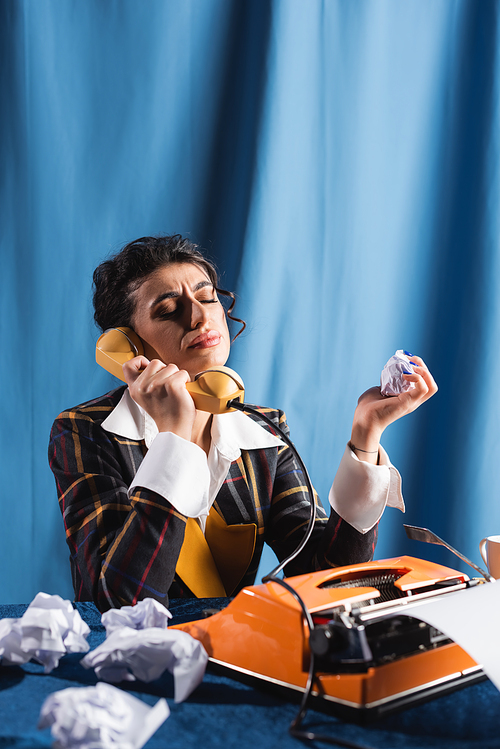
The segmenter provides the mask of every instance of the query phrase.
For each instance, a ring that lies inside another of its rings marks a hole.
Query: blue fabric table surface
[[[297,705],[235,681],[207,671],[204,680],[186,702],[176,705],[173,700],[173,679],[168,673],[149,685],[137,682],[118,685],[152,706],[160,697],[166,697],[172,713],[146,745],[147,749],[193,749],[222,747],[297,748],[302,744],[288,734],[288,727],[297,712]],[[500,695],[491,682],[485,681],[385,718],[363,727],[342,721],[314,710],[308,712],[303,726],[308,729],[356,742],[375,749],[430,749],[488,749],[500,746]],[[0,748],[32,749],[51,746],[50,730],[38,731],[36,727],[40,710],[45,698],[53,692],[70,687],[94,685],[97,681],[93,671],[83,669],[79,662],[83,654],[66,655],[52,674],[44,675],[42,666],[32,662],[20,667],[0,667]],[[170,609],[176,623],[198,618],[203,608],[220,605],[224,600],[171,600]],[[92,650],[106,638],[99,613],[93,604],[75,604],[78,610],[91,629],[88,641]],[[27,605],[2,605],[0,609],[0,618],[21,616]],[[318,742],[313,746],[326,746]]]

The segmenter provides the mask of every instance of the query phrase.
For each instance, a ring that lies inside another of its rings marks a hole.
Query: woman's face
[[[212,366],[225,364],[229,355],[230,343],[226,315],[213,286],[204,269],[193,263],[175,263],[164,266],[146,278],[134,293],[135,310],[132,320],[134,330],[145,343],[145,355],[148,359],[159,358],[166,364],[173,363],[186,371],[192,376]]]

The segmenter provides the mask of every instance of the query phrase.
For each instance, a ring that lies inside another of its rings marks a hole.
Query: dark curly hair
[[[133,327],[131,322],[135,311],[134,293],[148,276],[164,266],[174,263],[193,263],[203,268],[214,287],[217,293],[230,298],[231,302],[226,312],[230,319],[240,323],[242,327],[233,340],[241,334],[246,326],[245,322],[231,314],[236,301],[233,293],[219,288],[216,267],[200,251],[197,245],[178,234],[171,236],[143,237],[127,244],[123,249],[97,267],[93,275],[93,294],[94,318],[97,325],[102,331],[118,326]]]

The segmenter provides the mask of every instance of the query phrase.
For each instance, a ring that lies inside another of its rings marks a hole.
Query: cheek
[[[179,341],[169,332],[162,331],[164,332],[156,338],[156,342],[158,350],[162,355],[162,359],[166,360],[166,364],[174,360],[179,354]]]
[[[145,356],[149,359],[159,359],[168,364],[179,349],[171,332],[164,329],[159,330],[152,326],[146,326],[141,328],[145,351]]]
[[[145,341],[143,339],[144,349],[144,353],[145,357],[151,361],[151,360],[156,359],[160,359],[162,358],[155,348]]]
[[[218,311],[218,320],[220,323],[222,331],[223,330],[228,331],[228,328],[227,315],[224,309],[220,303],[220,301],[218,307],[217,313]]]

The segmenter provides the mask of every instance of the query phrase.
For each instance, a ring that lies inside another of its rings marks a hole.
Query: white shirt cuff
[[[398,471],[391,463],[387,454],[384,449],[380,446],[379,465],[374,465],[360,460],[347,445],[329,494],[329,501],[332,508],[347,522],[364,535],[380,520],[386,506],[394,507],[404,512],[405,508],[401,490],[401,477]]]
[[[162,432],[156,435],[135,476],[129,489],[129,496],[135,487],[142,487],[153,491],[165,498],[181,514],[188,517],[196,518],[209,513],[209,495],[210,475],[205,452],[198,446],[170,432]]]

